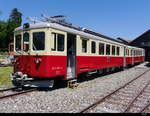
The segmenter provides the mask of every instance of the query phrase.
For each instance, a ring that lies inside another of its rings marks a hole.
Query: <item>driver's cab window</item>
[[[29,49],[29,32],[28,34],[27,32],[23,34],[23,49],[24,51],[28,51]]]
[[[21,34],[17,35],[15,37],[15,49],[16,51],[20,51],[21,49]]]

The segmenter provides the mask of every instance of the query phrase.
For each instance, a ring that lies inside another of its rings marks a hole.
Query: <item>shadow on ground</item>
[[[150,67],[150,61],[144,66]]]
[[[93,75],[82,74],[78,75],[78,80],[77,81],[79,84],[87,81],[90,81],[97,78],[102,78],[106,76],[104,75],[107,75],[122,71],[122,69],[120,69],[110,72],[105,72],[101,74],[91,74]],[[60,80],[56,80],[54,83],[54,87],[52,88],[38,88],[39,91],[50,91],[58,89],[65,88],[67,87],[67,81]],[[150,62],[146,63],[146,65],[144,66],[150,67]],[[125,69],[131,68],[132,67],[129,67]]]

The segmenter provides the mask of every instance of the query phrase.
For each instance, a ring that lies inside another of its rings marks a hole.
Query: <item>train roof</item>
[[[84,37],[91,38],[104,41],[107,42],[108,42],[120,45],[125,47],[125,46],[129,48],[138,48],[136,47],[135,47],[127,45],[124,44],[119,42],[120,41],[113,41],[112,38],[109,37],[101,34],[102,36],[102,37],[90,34],[83,31],[85,29],[87,28],[84,28],[80,30],[71,28],[70,28],[66,26],[61,25],[56,23],[48,22],[39,22],[37,23],[29,23],[29,25],[30,25],[28,29],[32,29],[43,28],[52,28],[57,29],[63,31],[65,31],[71,33],[80,35]],[[23,25],[19,27],[14,30],[14,32],[20,31],[24,30],[24,26]]]

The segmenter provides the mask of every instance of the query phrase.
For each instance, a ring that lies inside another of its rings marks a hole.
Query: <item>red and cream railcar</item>
[[[46,22],[39,22],[41,23],[30,24],[28,23],[23,26],[16,28],[14,32],[14,51],[15,55],[14,66],[14,72],[12,75],[12,80],[15,85],[19,85],[21,84],[25,85],[30,84],[37,86],[39,85],[50,86],[55,78],[59,78],[63,80],[68,80],[76,78],[77,80],[78,75],[85,72],[89,73],[98,72],[104,69],[112,70],[112,69],[120,67],[124,67],[128,65],[133,65],[138,62],[142,62],[144,58],[144,49],[129,46],[113,41],[84,32],[84,30],[78,30],[61,25],[56,23]]]

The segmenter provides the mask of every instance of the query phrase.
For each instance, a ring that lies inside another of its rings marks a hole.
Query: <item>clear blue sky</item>
[[[35,17],[33,16],[40,17],[42,13],[50,15],[59,15],[61,14],[67,16],[68,21],[69,21],[76,25],[94,30],[101,33],[102,34],[115,38],[120,37],[130,40],[134,39],[149,29],[150,29],[150,0],[1,0],[0,5],[0,11],[2,11],[2,14],[0,14],[0,20],[7,20],[12,9],[14,8],[18,8],[21,13],[22,11],[23,15],[23,23],[27,22],[26,17],[30,16]]]

